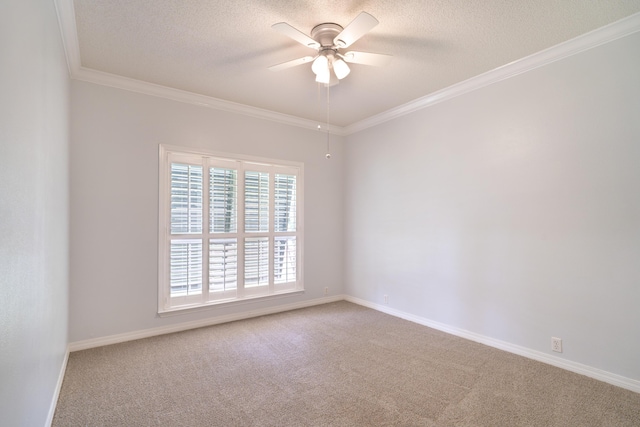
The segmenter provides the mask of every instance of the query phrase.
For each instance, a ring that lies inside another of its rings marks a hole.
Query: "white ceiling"
[[[349,48],[353,50],[391,54],[394,58],[390,64],[382,68],[351,64],[352,73],[330,90],[331,124],[347,126],[550,47],[640,11],[640,0],[411,0],[395,1],[279,0],[261,1],[239,0],[73,0],[79,51],[67,53],[78,58],[82,67],[319,122],[326,121],[326,89],[319,87],[308,64],[278,72],[268,71],[269,66],[315,53],[270,28],[272,24],[285,21],[306,34],[318,23],[333,22],[346,26],[360,11],[368,11],[381,23]]]

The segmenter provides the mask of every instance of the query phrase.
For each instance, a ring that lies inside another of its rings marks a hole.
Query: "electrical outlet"
[[[388,302],[388,295],[384,295],[384,303],[387,304]]]
[[[562,353],[562,342],[561,338],[553,337],[552,338],[552,348],[551,346],[552,351]]]
[[[324,290],[324,295],[328,295],[328,287],[325,287]]]

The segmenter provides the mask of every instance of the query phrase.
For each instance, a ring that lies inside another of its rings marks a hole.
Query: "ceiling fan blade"
[[[318,49],[321,45],[315,40],[286,23],[281,22],[273,25],[272,26],[273,29],[290,38],[306,46],[314,49]]]
[[[363,11],[348,25],[334,39],[334,44],[340,48],[348,47],[373,28],[380,22],[371,15]]]
[[[268,69],[272,71],[279,71],[296,66],[312,62],[315,58],[311,56],[306,56],[301,58],[300,58],[289,61],[269,67]]]
[[[342,55],[345,62],[359,64],[377,66],[383,66],[388,64],[392,60],[392,55],[380,54],[376,53],[372,53],[353,51],[349,51]]]

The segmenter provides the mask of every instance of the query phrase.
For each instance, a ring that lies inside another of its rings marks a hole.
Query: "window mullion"
[[[275,254],[275,171],[272,167],[269,176],[269,227],[268,231],[269,245],[269,259],[268,263],[269,269],[269,278],[268,283],[269,289],[269,293],[273,293],[275,289],[274,283],[275,259],[274,252]]]
[[[203,301],[209,301],[209,292],[210,280],[209,276],[210,256],[210,249],[209,244],[211,236],[210,221],[210,195],[209,191],[210,177],[210,158],[206,157],[203,160],[203,190],[202,205],[203,209],[202,232],[203,257],[202,274],[202,295]]]
[[[159,148],[159,162],[161,166],[160,192],[161,198],[164,202],[160,208],[159,225],[161,237],[161,243],[159,249],[158,261],[160,268],[161,292],[159,292],[159,306],[167,310],[170,306],[170,286],[169,282],[170,272],[170,264],[169,260],[171,209],[171,176],[170,169],[171,161],[170,156],[161,145]]]
[[[238,166],[237,193],[237,270],[237,289],[238,297],[241,298],[245,296],[245,276],[244,272],[245,268],[245,239],[246,235],[245,228],[245,166],[244,162],[239,162]]]

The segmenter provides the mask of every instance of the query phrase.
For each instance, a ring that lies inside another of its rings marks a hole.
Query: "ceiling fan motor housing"
[[[339,46],[334,46],[334,39],[343,31],[343,27],[337,24],[333,23],[323,23],[314,27],[311,31],[311,37],[318,42],[321,46],[321,50],[330,49],[336,50]]]

